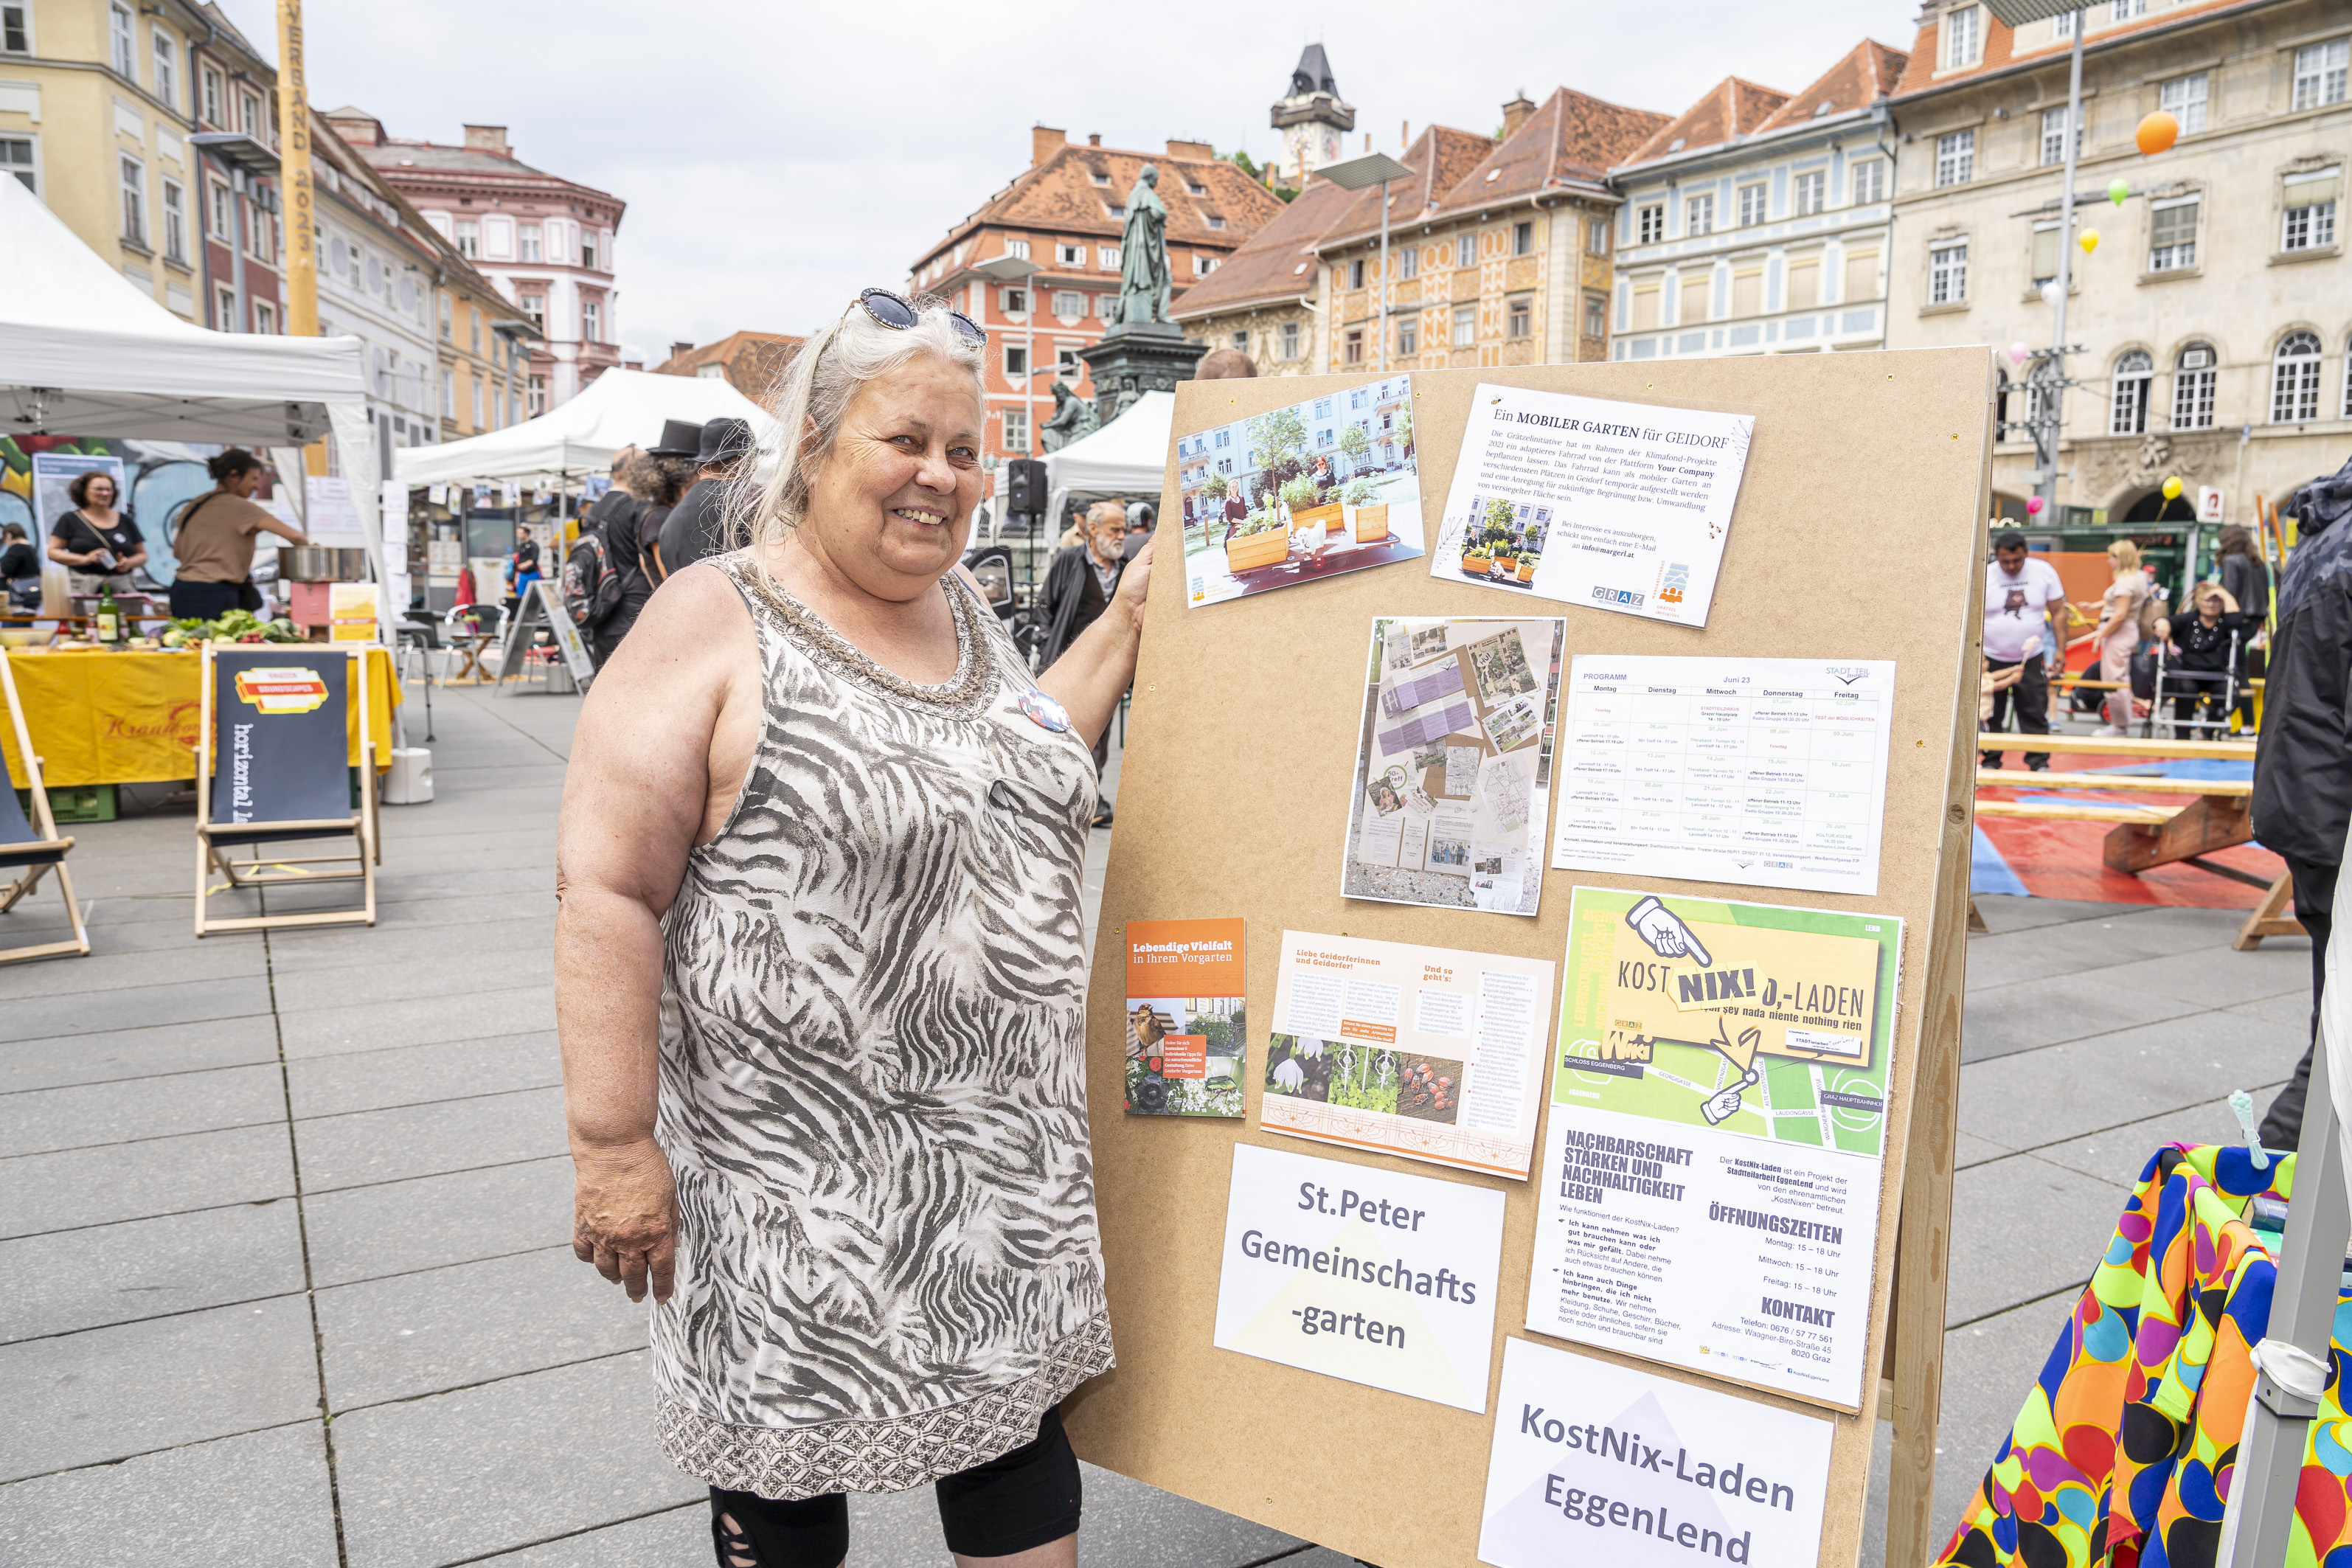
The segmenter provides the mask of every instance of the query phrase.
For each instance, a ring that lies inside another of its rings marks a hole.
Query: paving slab
[[[0,1160],[0,1236],[23,1236],[292,1196],[294,1184],[289,1142],[283,1125],[267,1124]]]
[[[173,1025],[236,1017],[268,1016],[271,1005],[267,977],[257,971],[247,974],[132,987],[95,995],[79,994],[32,997],[10,1003],[0,1014],[0,1041],[40,1038],[95,1026],[117,1029],[150,1025]],[[79,959],[59,962],[69,964],[88,962]]]
[[[2079,1139],[2045,1145],[2033,1152],[2040,1159],[2107,1181],[2135,1185],[2148,1159],[2163,1145],[2178,1142],[2195,1145],[2241,1142],[2242,1134],[2224,1098],[2185,1108]],[[2282,1084],[2248,1086],[2253,1099],[2257,1118]]]
[[[282,1121],[285,1112],[283,1079],[275,1063],[104,1083],[26,1091],[0,1098],[0,1156],[91,1146],[230,1127]]]
[[[561,1056],[553,1032],[537,1032],[492,1037],[394,1046],[289,1060],[285,1078],[295,1116],[303,1119],[555,1085],[561,1082]]]
[[[0,1346],[0,1387],[8,1390],[10,1421],[0,1423],[0,1482],[55,1472],[318,1417],[319,1387],[310,1313],[301,1296],[288,1297]]]
[[[551,909],[542,911],[507,911],[504,918],[468,921],[461,936],[434,926],[298,928],[271,934],[270,953],[272,971],[280,980],[279,1006],[291,1010],[281,983],[289,975],[373,965],[402,971],[419,965],[428,973],[457,954],[472,955],[552,947],[553,916]]]
[[[120,997],[149,986],[267,975],[267,954],[257,945],[163,946],[142,952],[104,952],[93,935],[91,955],[12,965],[8,972],[8,992],[13,1000],[0,1020],[16,1011],[16,1000],[38,997],[77,997],[84,999],[86,1015],[92,1001],[102,998],[101,1013],[112,1014]]]
[[[2069,978],[2062,984],[2047,980],[2032,980],[1969,991],[1964,1006],[1962,1061],[1975,1062],[2173,1019],[2184,1011],[2177,1001],[2139,989],[2105,984],[2096,979]]]
[[[318,1309],[331,1406],[336,1413],[646,1348],[649,1307],[635,1303],[573,1256],[568,1244],[530,1253],[417,1272],[319,1291]]]
[[[2175,999],[2183,1008],[2196,1011],[2260,1002],[2284,995],[2308,1005],[2311,980],[2308,952],[2264,947],[2250,952],[2221,952],[2145,959],[2097,972],[2095,978],[2104,983],[2121,984]]]
[[[2291,1074],[2303,1045],[2271,1024],[2232,1012],[2217,1011],[1963,1065],[1959,1127],[2007,1147],[2033,1148],[2196,1105],[2244,1084],[2284,1081]]]
[[[572,1170],[568,1156],[320,1194],[305,1201],[313,1281],[320,1288],[541,1249],[571,1240]]]
[[[301,1290],[304,1287],[299,1217],[292,1201],[274,1199],[0,1241],[0,1275],[13,1284],[0,1298],[0,1343],[59,1334]]]
[[[550,1087],[307,1120],[296,1125],[306,1193],[317,1194],[343,1188],[511,1163],[568,1153],[562,1089]]]
[[[1963,1168],[2005,1156],[2016,1151],[1965,1131],[1957,1131],[1955,1136],[1955,1168]]]
[[[352,964],[331,968],[293,970],[275,975],[278,1005],[288,1012],[427,997],[438,999],[480,991],[552,985],[551,945],[540,943],[519,951],[451,952],[427,962]]]
[[[2074,1305],[2077,1295],[2072,1293],[2028,1304],[1947,1333],[1935,1497],[1936,1546],[1953,1530],[2021,1409]]]
[[[0,1094],[277,1061],[276,1031],[243,1018],[51,1037],[0,1046]]]
[[[656,1446],[653,1420],[654,1390],[645,1352],[354,1412],[334,1422],[349,1568],[426,1568],[516,1549],[593,1525],[637,1518],[654,1510],[707,1497],[707,1489],[669,1466]]]
[[[2129,1190],[2126,1181],[2101,1180],[2027,1154],[2018,1154],[1956,1172],[1947,1324],[1964,1325],[2085,1282],[2100,1258]]]
[[[257,1432],[181,1447],[112,1465],[83,1468],[0,1487],[0,1562],[15,1564],[72,1564],[79,1568],[152,1568],[157,1564],[216,1564],[226,1568],[336,1568],[338,1557],[323,1432],[315,1419]]]
[[[539,985],[279,1014],[279,1031],[288,1060],[396,1047],[488,1038],[532,1032],[551,1032],[555,1026],[551,988]]]

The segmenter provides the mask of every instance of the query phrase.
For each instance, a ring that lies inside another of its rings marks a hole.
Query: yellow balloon
[[[2167,500],[2176,500],[2181,495],[2184,487],[2181,480],[2177,477],[2168,477],[2163,481],[2161,491]]]
[[[2079,235],[2077,242],[2083,250],[2087,255],[2095,251],[2100,241],[2099,232],[2095,228],[2086,228]]]

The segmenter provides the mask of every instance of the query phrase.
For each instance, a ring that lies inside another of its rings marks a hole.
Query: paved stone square
[[[193,813],[142,787],[120,822],[80,828],[72,864],[89,910],[94,956],[0,968],[0,1269],[16,1284],[0,1309],[0,1384],[14,1407],[0,1432],[0,1563],[347,1568],[697,1568],[711,1561],[700,1487],[668,1467],[653,1446],[642,1313],[569,1255],[569,1183],[551,992],[552,838],[576,698],[436,690],[436,803],[387,810],[378,926],[193,938]],[[2300,1053],[2307,1012],[2308,942],[2275,938],[2253,954],[2230,952],[2235,912],[1980,899],[1992,934],[1971,939],[1937,1524],[1948,1529],[2015,1412],[2151,1149],[2161,1141],[2233,1137],[2224,1096],[2240,1087],[2264,1101]],[[1089,1467],[1084,1560],[1125,1568],[1344,1568],[1348,1558]],[[852,1563],[883,1568],[947,1562],[927,1494],[856,1500]],[[0,920],[10,943],[64,930],[53,891]],[[336,896],[324,888],[269,894],[274,910]],[[1097,832],[1087,880],[1097,900],[1109,833]],[[1864,1561],[1881,1557],[1883,1471]],[[412,685],[405,717],[421,736],[424,692]]]

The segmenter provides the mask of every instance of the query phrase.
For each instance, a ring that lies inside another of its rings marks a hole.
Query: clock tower
[[[1307,44],[1291,78],[1288,93],[1272,106],[1271,124],[1284,134],[1284,151],[1278,166],[1283,178],[1294,188],[1304,188],[1307,174],[1317,168],[1339,161],[1342,153],[1341,135],[1355,126],[1355,109],[1341,100],[1321,44]]]

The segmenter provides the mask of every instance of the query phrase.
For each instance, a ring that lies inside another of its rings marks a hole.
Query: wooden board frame
[[[1304,1142],[1259,1128],[1260,1085],[1247,1081],[1245,1120],[1132,1117],[1123,1114],[1123,929],[1129,919],[1245,917],[1250,1062],[1264,1063],[1282,931],[1301,930],[1561,960],[1572,885],[1645,885],[1644,879],[1549,870],[1537,919],[1349,900],[1339,893],[1370,623],[1377,616],[1567,616],[1566,657],[1586,653],[1895,658],[1897,671],[1879,889],[1872,899],[1683,881],[1655,883],[1693,898],[1747,899],[1901,916],[1906,921],[1871,1323],[1861,1413],[1848,1416],[1748,1388],[1740,1395],[1832,1418],[1835,1430],[1820,1564],[1845,1568],[1860,1552],[1875,1419],[1895,1422],[1886,1562],[1924,1563],[1939,1543],[1931,1520],[1965,966],[1993,368],[1987,349],[1414,372],[1413,421],[1426,532],[1435,537],[1476,384],[1486,382],[1641,402],[1756,407],[1757,428],[1708,624],[1702,631],[1433,579],[1423,559],[1214,605],[1187,606],[1172,444],[1160,516],[1171,521],[1155,567],[1094,961],[1088,1012],[1089,1110],[1118,1367],[1072,1395],[1065,1414],[1078,1451],[1093,1463],[1389,1568],[1450,1568],[1475,1563],[1503,1344],[1510,1335],[1565,1346],[1523,1329],[1538,1208],[1533,1184]],[[1506,1194],[1506,1226],[1486,1415],[1479,1415],[1213,1348],[1232,1145],[1240,1141],[1496,1188]],[[1362,374],[1182,383],[1172,429],[1179,437],[1375,379]],[[1709,1380],[1577,1344],[1567,1348],[1683,1382]]]

